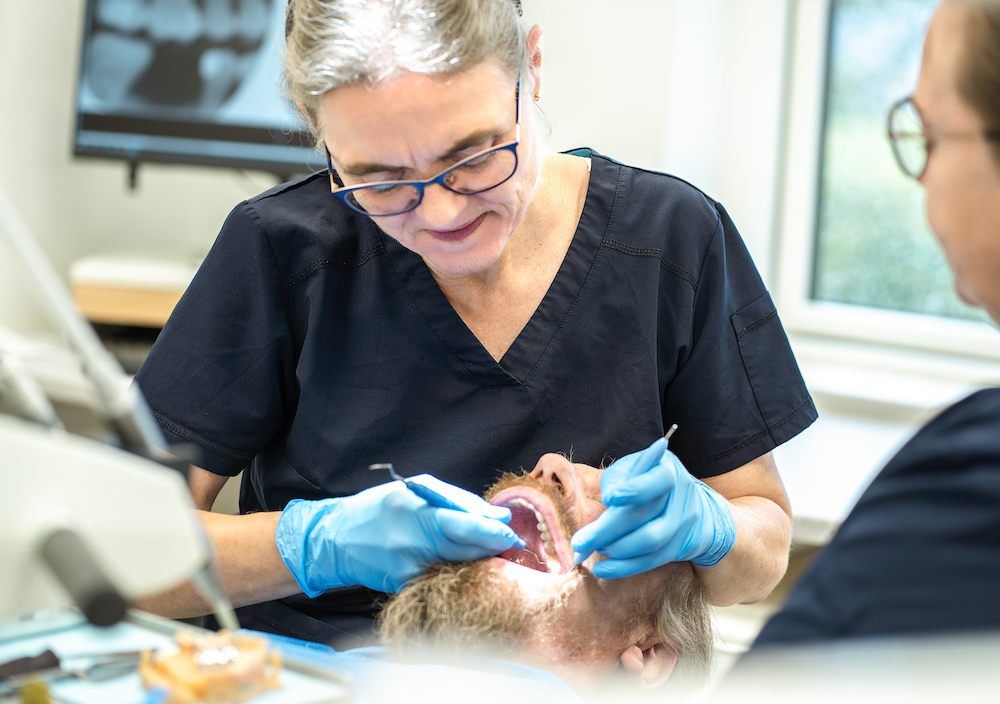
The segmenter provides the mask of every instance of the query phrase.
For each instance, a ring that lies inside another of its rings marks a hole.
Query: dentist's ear
[[[659,686],[665,682],[675,667],[678,657],[677,650],[671,645],[654,636],[650,636],[643,640],[626,648],[620,655],[619,659],[623,667],[628,671],[638,674],[643,685],[651,688]]]
[[[529,60],[529,71],[533,79],[532,92],[535,103],[539,99],[541,87],[541,75],[542,55],[541,44],[542,30],[541,26],[536,24],[529,31],[527,46],[527,52]]]

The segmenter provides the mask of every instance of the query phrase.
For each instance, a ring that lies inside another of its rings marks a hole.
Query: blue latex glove
[[[597,577],[616,578],[636,574],[669,562],[688,561],[701,566],[714,566],[728,554],[735,542],[735,529],[729,505],[723,497],[690,474],[673,453],[667,450],[667,441],[661,438],[645,450],[625,456],[610,465],[601,475],[601,500],[607,508],[596,520],[577,531],[571,541],[578,565],[594,550],[609,558],[596,564],[592,571]]]
[[[512,517],[509,509],[493,506],[474,494],[426,475],[411,478],[424,483],[462,507],[463,511],[434,507],[397,481],[373,487],[353,496],[312,501],[297,499],[288,503],[278,521],[275,538],[282,559],[306,595],[313,599],[327,589],[341,586],[362,585],[379,591],[398,592],[407,581],[422,574],[430,563],[441,560],[467,561],[498,554],[523,541],[505,524]]]

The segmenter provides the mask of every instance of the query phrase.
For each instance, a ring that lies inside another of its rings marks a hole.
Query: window
[[[923,215],[923,189],[912,179],[903,177],[892,156],[885,135],[887,105],[913,91],[919,69],[923,36],[938,0],[836,0],[832,2],[824,135],[822,146],[812,299],[910,312],[986,321],[986,314],[963,303],[954,292],[949,268]]]
[[[787,328],[799,332],[1000,359],[1000,336],[985,314],[962,303],[954,292],[950,271],[924,216],[922,187],[897,169],[886,135],[886,114],[892,102],[912,92],[918,77],[924,34],[938,0],[800,0],[796,7],[781,242],[780,303]]]

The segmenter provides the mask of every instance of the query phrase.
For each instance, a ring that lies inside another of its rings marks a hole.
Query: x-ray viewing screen
[[[308,132],[280,90],[280,63],[283,50],[285,0],[88,0],[82,45],[74,154],[136,161],[173,162],[261,169],[284,175],[310,172],[322,166],[322,158],[312,147]]]

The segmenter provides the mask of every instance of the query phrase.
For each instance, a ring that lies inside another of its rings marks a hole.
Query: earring
[[[533,97],[534,102],[538,102],[540,97],[540,93],[538,92],[536,92]]]

